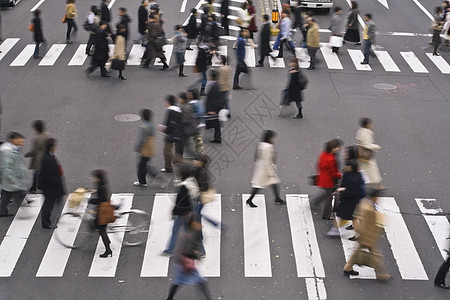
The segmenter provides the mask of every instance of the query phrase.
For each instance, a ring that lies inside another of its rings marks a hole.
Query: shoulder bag
[[[28,31],[34,32],[35,27],[34,29],[34,23],[31,23],[29,24],[27,30],[28,28]]]
[[[124,70],[125,68],[125,60],[113,59],[112,58],[111,65],[111,69],[116,70]]]
[[[106,202],[101,202],[98,204],[97,213],[97,221],[98,225],[105,225],[109,223],[113,223],[116,219],[117,218],[114,214],[114,211],[115,207],[111,205],[112,204],[108,201],[104,201]]]

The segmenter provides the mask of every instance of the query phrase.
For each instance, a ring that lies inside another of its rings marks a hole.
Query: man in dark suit
[[[220,14],[221,12],[221,24],[224,29],[224,33],[227,37],[229,34],[229,25],[228,21],[229,9],[229,0],[222,0],[221,5]]]
[[[265,13],[262,18],[264,23],[260,34],[260,42],[259,40],[260,48],[260,58],[256,66],[257,67],[263,67],[264,63],[265,57],[270,55],[271,50],[270,43],[270,27],[269,16]]]
[[[109,49],[107,37],[111,35],[107,32],[107,28],[108,24],[104,21],[100,21],[100,27],[96,33],[95,42],[95,48],[94,53],[92,57],[91,65],[86,71],[87,77],[91,73],[98,67],[100,68],[102,78],[103,77],[111,77],[107,73],[105,65],[109,57]]]
[[[57,147],[57,141],[53,138],[49,138],[47,141],[47,149],[42,160],[41,169],[39,175],[39,186],[43,193],[45,199],[42,208],[41,219],[42,227],[46,229],[53,229],[57,226],[51,223],[51,215],[55,203],[60,203],[64,194],[65,196],[65,190],[63,180],[63,172],[59,163],[54,154]]]
[[[103,0],[102,4],[101,5],[101,21],[106,21],[107,23],[111,22],[111,15],[110,11],[108,7],[110,0]]]
[[[139,5],[138,14],[138,31],[141,36],[140,37],[141,44],[143,47],[146,43],[146,33],[148,21],[148,9],[147,11],[148,1],[146,0],[142,0],[140,7]]]
[[[195,45],[195,42],[198,36],[199,31],[198,33],[197,19],[198,13],[197,11],[194,7],[191,11],[191,15],[185,30],[188,35],[186,50],[194,50],[189,46],[194,43]]]
[[[225,108],[225,100],[223,97],[223,93],[220,92],[220,87],[217,81],[218,75],[217,71],[213,69],[209,70],[208,78],[209,82],[206,101],[205,104],[205,111],[207,115],[217,115],[221,109]],[[207,128],[214,128],[215,132],[214,133],[214,139],[209,141],[212,143],[221,143],[221,132],[220,123],[217,118],[217,123],[215,120],[210,122],[207,121]]]

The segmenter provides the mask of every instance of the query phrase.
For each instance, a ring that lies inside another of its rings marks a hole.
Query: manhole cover
[[[138,115],[134,114],[121,114],[116,116],[113,118],[117,121],[124,122],[135,122],[140,120],[142,118]]]
[[[378,84],[374,84],[374,88],[385,90],[393,90],[397,88],[395,85],[384,83],[376,83]]]

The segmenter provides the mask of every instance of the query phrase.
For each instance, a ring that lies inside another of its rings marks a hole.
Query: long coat
[[[337,209],[337,216],[343,219],[348,220],[352,220],[353,213],[363,194],[362,191],[364,183],[360,172],[345,172],[343,176],[342,181],[340,186],[346,188],[340,195],[340,201],[339,205]]]
[[[191,39],[196,39],[198,35],[198,28],[196,18],[194,15],[191,15],[188,23],[186,27],[186,33],[188,34],[188,38]]]
[[[144,34],[147,28],[148,16],[148,11],[145,7],[141,5],[138,10],[138,31],[140,34]]]
[[[95,41],[95,50],[92,59],[93,62],[98,62],[104,65],[108,59],[109,57],[109,49],[106,30],[100,29],[99,30],[96,34]]]
[[[158,49],[154,46],[152,42],[158,37],[162,36],[164,32],[163,31],[162,26],[159,21],[155,21],[153,22],[149,22],[148,27],[148,42],[146,58],[149,59],[159,58],[163,58],[164,54],[162,48]]]
[[[316,22],[315,24],[310,25],[308,30],[307,32],[306,43],[308,47],[315,48],[319,48],[320,42],[319,31],[319,27]]]
[[[322,152],[320,156],[319,155],[318,168],[319,172],[317,180],[317,186],[324,188],[334,188],[336,179],[340,179],[342,175],[339,173],[338,169],[335,155],[327,152]]]
[[[34,25],[34,32],[33,37],[34,35],[34,41],[38,43],[44,42],[45,40],[44,36],[42,31],[41,20],[39,17],[35,17],[32,21],[32,22]]]
[[[270,185],[276,184],[280,183],[280,181],[276,167],[275,162],[275,154],[274,147],[271,143],[261,142],[258,145],[256,152],[255,163],[253,175],[251,182],[252,186],[256,188],[264,188]]]
[[[63,178],[62,169],[59,164],[55,156],[46,151],[43,157],[42,162],[41,169],[39,173],[39,188],[42,189],[44,196],[49,197],[60,197],[65,195],[65,190]]]
[[[33,170],[40,170],[42,158],[45,152],[47,139],[49,138],[49,134],[46,132],[44,132],[39,134],[33,139],[32,143],[32,147],[30,151],[25,154],[25,157],[31,157],[30,167],[29,168]]]
[[[4,142],[0,147],[0,168],[2,176],[1,179],[1,188],[6,191],[10,192],[21,191],[26,191],[28,183],[27,170],[23,160],[23,156],[20,152],[14,145],[8,142]]]
[[[112,59],[122,60],[125,61],[126,59],[126,55],[125,46],[126,38],[124,35],[120,34],[117,34],[115,40],[115,46],[113,54]]]
[[[381,230],[383,226],[381,213],[376,211],[374,205],[371,201],[367,199],[363,199],[357,207],[354,214],[354,217],[357,221],[354,222],[355,231],[359,233],[358,243],[363,247],[368,247],[366,248],[372,249],[376,248],[379,238],[381,234]]]
[[[365,171],[369,179],[371,184],[376,184],[380,183],[382,179],[379,170],[375,157],[372,154],[372,158],[368,161],[359,161],[359,167]],[[357,132],[355,138],[358,144],[367,149],[374,151],[378,150],[382,147],[374,143],[374,134],[372,130],[365,128],[360,128]]]
[[[260,35],[260,53],[261,57],[264,57],[269,55],[271,51],[270,44],[270,24],[268,23],[264,23],[266,24],[263,24]]]
[[[289,103],[294,102],[298,103],[302,101],[302,90],[300,85],[300,81],[301,69],[296,72],[290,73],[290,79],[288,87],[288,99]]]

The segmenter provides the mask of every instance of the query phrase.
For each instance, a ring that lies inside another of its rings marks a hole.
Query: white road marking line
[[[249,46],[245,46],[245,55],[246,55],[244,60],[248,67],[255,67],[256,63],[255,53],[255,49],[253,47]]]
[[[66,44],[53,44],[41,61],[38,65],[41,66],[53,66],[58,58],[66,47]]]
[[[166,63],[169,64],[170,64],[170,62],[173,50],[174,45],[164,45],[163,48],[164,54],[166,58]],[[161,59],[157,58],[155,61],[154,65],[158,66],[162,66],[164,64],[161,61]]]
[[[206,277],[220,277],[220,256],[221,234],[221,227],[215,227],[203,218],[202,222],[203,228],[203,240],[204,246],[206,253],[206,257],[198,261],[197,267],[200,273],[201,274]],[[221,195],[216,193],[214,201],[205,205],[202,210],[202,215],[209,217],[214,221],[221,222]]]
[[[58,223],[58,228],[56,228],[52,236],[45,253],[37,272],[36,277],[62,277],[70,255],[72,249],[64,246],[56,240],[57,231],[64,229],[63,228],[64,224]],[[69,237],[72,241],[75,241],[82,219],[74,218],[70,220],[75,222],[68,225],[75,230],[66,233],[66,240],[69,240]],[[87,204],[87,201],[82,201],[78,210],[77,211],[83,216],[85,212]],[[69,211],[69,201],[66,201],[65,205],[63,209],[62,214],[63,214]],[[68,235],[71,233],[70,238]]]
[[[131,66],[136,65],[140,65],[141,61],[141,59],[146,49],[147,48],[143,47],[139,44],[134,44],[131,50],[127,61],[127,65]]]
[[[409,280],[428,280],[428,278],[407,227],[394,198],[390,197],[380,197],[378,200],[379,211],[385,214],[385,224],[384,226],[387,237],[390,243],[393,254],[398,266],[402,279]]]
[[[418,0],[413,0],[416,4],[430,19],[430,20],[434,20],[434,18],[425,8]]]
[[[200,0],[195,7],[196,11],[197,9],[198,11],[205,1],[204,0]],[[193,13],[189,14],[189,15],[183,24],[183,26],[187,25],[192,14]],[[199,21],[197,18],[197,22]]]
[[[94,256],[89,273],[88,277],[114,277],[115,275],[122,247],[122,243],[124,236],[125,232],[123,230],[122,232],[108,233],[111,242],[110,246],[112,251],[112,257],[104,258],[100,258],[99,255],[106,251],[100,236],[99,238]],[[111,203],[122,203],[120,210],[120,212],[127,211],[131,210],[134,194],[111,194]],[[129,215],[127,214],[116,220],[113,224],[120,226],[125,226],[127,223]]]
[[[111,0],[109,4],[108,5],[108,9],[112,10],[111,9],[111,8],[116,1],[117,0]]]
[[[33,55],[35,47],[35,44],[28,44],[22,51],[15,59],[10,65],[11,66],[24,66]]]
[[[20,39],[21,38],[6,38],[0,46],[0,52],[1,50],[0,57],[0,61],[2,60],[5,55],[6,57],[6,55]]]
[[[180,12],[185,12],[186,4],[187,4],[187,0],[183,0],[181,7]]]
[[[87,58],[88,56],[84,53],[86,52],[85,47],[86,49],[87,44],[80,44],[77,49],[75,53],[68,64],[68,66],[82,66]]]
[[[306,287],[307,287],[308,300],[326,300],[327,296],[325,286],[323,280],[323,278],[305,278]]]
[[[426,221],[431,232],[437,244],[441,254],[444,260],[449,256],[444,250],[449,248],[450,240],[448,239],[450,235],[450,223],[445,215],[432,215],[440,213],[443,214],[442,208],[430,209],[425,208],[424,203],[428,203],[437,204],[436,199],[430,199],[416,198],[415,200],[419,208],[424,216],[423,216]]]
[[[378,2],[379,2],[388,9],[389,9],[389,6],[387,0],[378,0]]]
[[[195,66],[198,53],[198,47],[194,45],[190,45],[193,50],[186,51],[185,54],[185,61],[184,65],[187,66]]]
[[[433,56],[432,53],[426,53],[426,54],[430,59],[443,74],[450,74],[450,66],[445,60],[442,56]]]
[[[251,208],[246,206],[246,201],[250,195],[248,194],[242,194],[243,221],[244,251],[244,259],[245,277],[272,277],[271,262],[269,241],[265,200],[264,195],[256,195],[253,200],[257,208]]]
[[[156,193],[154,200],[153,208],[151,218],[151,223],[149,231],[149,236],[146,244],[142,267],[140,277],[165,277],[168,275],[169,257],[163,256],[160,254],[165,248],[171,235],[173,224],[172,215],[172,211],[174,204],[175,194],[166,194]]]
[[[400,52],[400,53],[411,68],[415,73],[429,73],[428,71],[413,52]]]
[[[328,69],[337,69],[342,70],[343,68],[341,63],[337,55],[337,54],[332,52],[331,47],[329,43],[320,43],[320,49],[327,65]]]
[[[371,67],[367,64],[362,64],[360,63],[364,60],[364,56],[361,50],[347,49],[348,52],[354,65],[357,70],[368,71],[372,71]]]
[[[44,2],[45,2],[45,0],[41,0],[34,6],[33,7],[30,11],[33,12]]]
[[[394,61],[388,53],[387,51],[374,51],[378,59],[384,68],[386,72],[400,72],[400,70]]]
[[[227,46],[219,46],[217,52],[218,56],[223,55],[226,57],[227,57]],[[222,66],[222,65],[219,58],[215,55],[214,55],[212,59],[212,66],[214,67],[218,67]]]
[[[273,59],[270,57],[268,57],[269,65],[272,68],[285,68],[285,63],[283,58],[277,58]],[[272,55],[277,56],[279,52],[279,50],[274,50],[272,53]],[[270,44],[271,48],[273,48],[274,42],[275,41],[271,41]]]
[[[41,209],[43,201],[43,196],[40,194],[26,195],[26,197],[34,198],[33,202],[29,204],[25,204],[26,200],[24,202],[20,207],[0,245],[0,277],[10,277],[24,248],[33,227]]]
[[[304,194],[296,195],[287,194],[286,196],[287,206],[294,252],[296,263],[298,277],[315,277],[315,276],[323,278],[325,277],[325,273],[320,253],[314,224],[309,203],[308,195]]]
[[[300,69],[301,68],[308,68],[310,65],[310,57],[308,52],[306,48],[304,48],[297,47],[295,48],[296,56],[297,60],[298,59]]]

